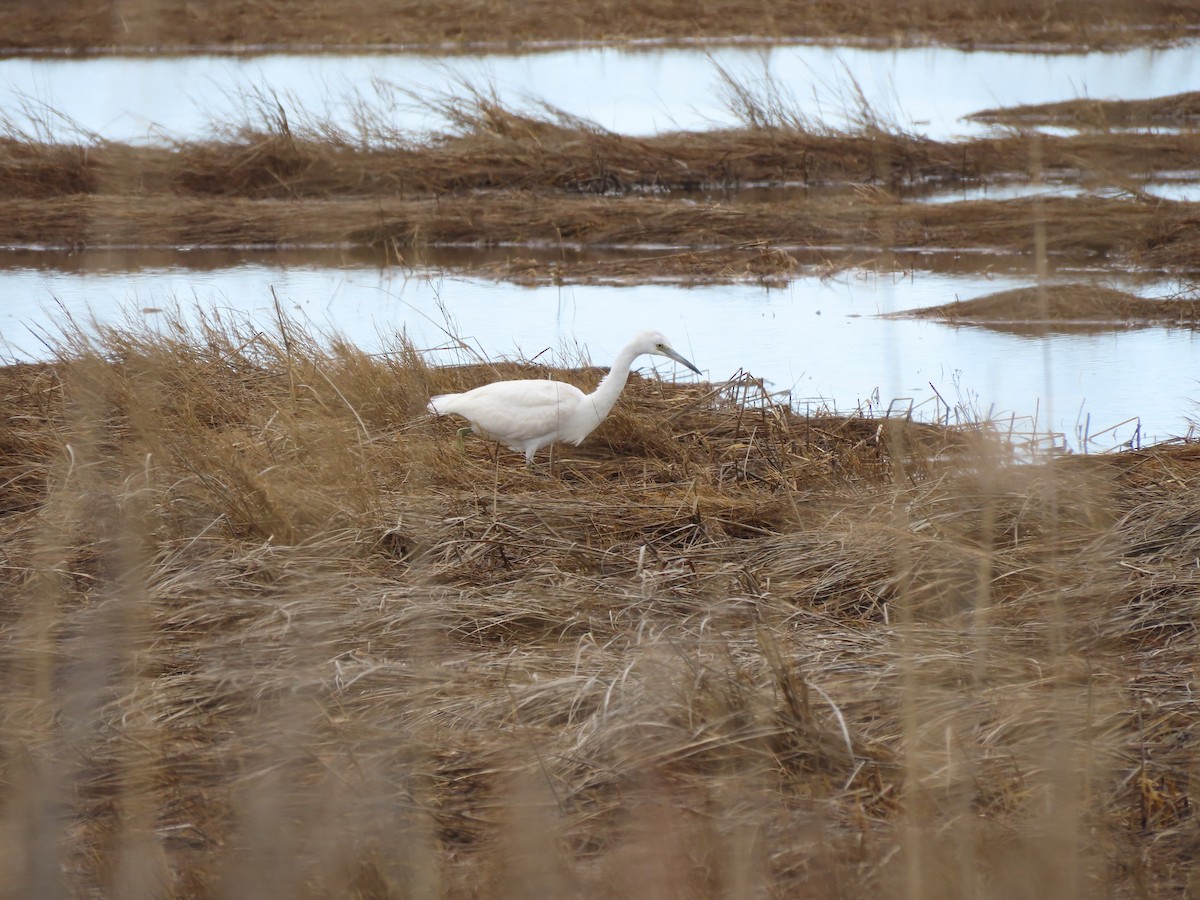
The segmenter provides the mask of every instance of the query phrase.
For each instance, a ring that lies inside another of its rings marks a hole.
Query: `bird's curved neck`
[[[609,372],[601,381],[595,391],[587,395],[581,407],[585,415],[595,420],[593,427],[603,421],[615,404],[627,381],[633,361],[639,354],[630,346],[626,346],[616,357]]]

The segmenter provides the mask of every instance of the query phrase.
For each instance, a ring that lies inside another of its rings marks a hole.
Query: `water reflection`
[[[1126,188],[1086,184],[1076,180],[1057,179],[1038,182],[1020,179],[982,179],[972,182],[956,182],[950,185],[938,182],[899,185],[892,190],[898,199],[915,202],[940,203],[1020,199],[1034,197],[1077,197],[1081,196],[1112,197],[1127,196],[1131,188],[1154,197],[1179,202],[1200,202],[1200,172],[1194,173],[1159,173],[1166,176],[1148,180],[1128,179]],[[849,198],[864,189],[864,185],[848,183],[808,183],[760,184],[755,183],[690,192],[676,191],[674,195],[692,195],[702,200],[746,204],[795,201],[798,197],[821,196],[845,196]]]
[[[268,55],[241,58],[218,56],[0,60],[0,116],[20,122],[37,118],[43,129],[63,136],[68,122],[113,141],[134,142],[205,137],[212,122],[233,122],[245,115],[245,91],[274,92],[289,106],[321,116],[352,130],[364,107],[351,98],[362,99],[390,125],[408,132],[436,131],[446,124],[427,108],[413,104],[388,85],[424,92],[459,91],[463,80],[482,87],[493,86],[505,104],[536,109],[539,100],[620,133],[640,135],[677,130],[702,130],[735,124],[724,98],[716,64],[752,89],[768,77],[794,102],[799,116],[836,125],[863,110],[859,98],[874,115],[935,138],[984,133],[988,127],[961,119],[981,109],[1079,98],[1136,99],[1200,89],[1200,55],[1193,46],[1079,54],[1026,54],[930,47],[882,50],[851,47],[789,46],[643,50],[592,48],[528,55],[490,55],[471,60],[413,55]]]
[[[565,244],[560,246],[426,246],[405,248],[399,259],[393,250],[362,246],[270,248],[100,248],[79,252],[56,249],[4,248],[0,255],[0,272],[7,269],[79,274],[116,274],[180,269],[197,273],[256,266],[271,271],[294,267],[306,269],[376,269],[381,277],[402,278],[428,270],[469,275],[484,272],[505,273],[517,261],[533,263],[527,270],[541,266],[559,280],[570,280],[569,264],[579,263],[594,272],[595,264],[611,262],[621,271],[634,259],[648,260],[676,256],[680,250],[670,247],[602,247]],[[923,277],[917,273],[930,273],[975,281],[1004,277],[1028,283],[1036,274],[1035,262],[1025,255],[956,248],[884,251],[873,248],[789,246],[785,248],[801,267],[819,276],[829,277],[851,269],[885,269],[906,277]],[[1152,291],[1162,274],[1138,270],[1122,272],[1091,254],[1056,254],[1046,259],[1047,273],[1060,280],[1086,280],[1114,277]],[[569,267],[551,270],[550,264],[566,263]]]
[[[764,378],[799,407],[885,408],[896,398],[909,398],[927,418],[946,415],[943,399],[960,415],[1019,416],[1018,428],[1063,431],[1075,446],[1084,427],[1091,432],[1139,416],[1143,438],[1176,436],[1187,432],[1200,364],[1200,341],[1190,330],[1150,329],[1033,338],[915,320],[877,318],[881,314],[974,297],[1031,283],[1021,274],[884,274],[862,267],[831,278],[801,276],[785,291],[738,284],[687,288],[657,285],[624,287],[570,286],[525,287],[422,270],[384,268],[348,254],[329,264],[268,265],[260,260],[205,269],[168,265],[51,267],[0,268],[0,292],[8,301],[0,315],[0,337],[8,359],[46,358],[46,336],[56,334],[68,316],[161,327],[169,309],[192,321],[202,313],[269,331],[276,329],[274,299],[278,295],[286,311],[315,330],[340,333],[361,347],[379,351],[403,331],[438,363],[563,351],[571,361],[580,347],[599,363],[607,361],[639,327],[659,327],[715,382],[744,369]],[[1106,447],[1133,438],[1136,420],[1103,437]],[[1161,296],[1170,286],[1143,283],[1112,285]]]
[[[1112,197],[1129,196],[1129,188],[1153,197],[1178,202],[1200,202],[1200,180],[1152,180],[1141,182],[1131,179],[1126,190],[1110,186],[1094,188],[1075,182],[1055,182],[1039,183],[1023,181],[983,182],[930,191],[920,198],[927,202],[966,202],[980,200],[1007,200],[1038,196],[1071,197],[1089,195],[1099,197]]]

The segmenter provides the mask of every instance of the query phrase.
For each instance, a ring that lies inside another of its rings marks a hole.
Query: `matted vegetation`
[[[0,242],[73,248],[140,246],[151,235],[151,246],[281,246],[347,244],[393,249],[399,262],[428,246],[516,245],[513,262],[499,273],[525,277],[521,246],[644,250],[653,245],[690,249],[711,267],[691,274],[713,280],[736,277],[756,274],[747,261],[768,251],[771,274],[795,267],[784,254],[791,248],[828,248],[831,257],[860,256],[863,248],[989,249],[1033,258],[1040,237],[1032,222],[1042,223],[1049,253],[1090,256],[1098,263],[1111,262],[1194,275],[1200,247],[1196,204],[1087,197],[970,202],[958,204],[902,204],[887,195],[867,194],[854,200],[798,200],[753,207],[716,203],[703,208],[653,197],[565,198],[519,193],[493,197],[467,196],[442,200],[269,201],[90,197],[0,202]],[[577,272],[566,254],[558,263],[544,265],[545,278],[592,277],[605,267],[592,263]],[[636,258],[619,262],[629,274],[651,275],[662,271],[655,255],[645,255],[639,270]]]
[[[1149,299],[1097,285],[1074,283],[1002,291],[965,301],[958,301],[912,310],[901,315],[936,319],[953,324],[976,325],[993,329],[1028,334],[1070,331],[1093,332],[1135,327],[1167,326],[1194,329],[1200,326],[1200,301],[1193,298]]]
[[[157,328],[110,326],[49,335],[49,362],[0,368],[0,897],[555,897],[1078,898],[1187,896],[1197,885],[1195,687],[1200,551],[1200,448],[1189,440],[1101,456],[1040,456],[1006,426],[951,408],[934,423],[828,412],[803,416],[745,372],[724,384],[674,384],[635,375],[610,418],[583,445],[544,452],[536,466],[424,414],[429,395],[523,374],[594,386],[601,372],[568,360],[433,367],[401,337],[373,356],[284,319],[268,334],[211,315],[193,330],[163,314]],[[1195,169],[1197,135],[1119,133],[1152,109],[1080,101],[1034,112],[1103,129],[1069,138],[1016,133],[946,145],[912,136],[862,109],[847,130],[804,120],[770,85],[763,96],[727,83],[743,127],[708,134],[618,135],[558,112],[515,113],[484,92],[435,99],[449,133],[420,140],[367,117],[359,134],[290,114],[271,96],[209,141],[139,148],[9,122],[0,147],[0,244],[71,248],[288,246],[378,248],[396,265],[418,264],[430,247],[511,246],[472,270],[518,280],[787,280],[804,259],[829,271],[877,252],[881,267],[922,263],[912,250],[979,251],[967,265],[1045,272],[1057,257],[1194,278],[1200,253],[1197,204],[1165,202],[1143,189],[1155,174]],[[1154,43],[1195,34],[1194,3],[1171,0],[803,3],[432,3],[91,0],[70,4],[19,0],[5,8],[0,52],[420,46],[438,51],[579,41],[761,39],[1090,47]],[[1039,317],[1038,329],[1115,313],[1191,325],[1195,300],[1151,302],[1089,286],[1043,287],[920,312],[959,321]],[[1109,195],[925,205],[911,200],[922,187],[1047,177],[1110,189]],[[780,186],[767,203],[737,196],[744,185]],[[1190,98],[1161,98],[1181,125]]]
[[[1052,125],[1097,129],[1161,126],[1194,127],[1200,120],[1200,92],[1189,92],[1165,97],[1134,100],[1120,100],[1083,98],[1052,103],[1025,105],[1008,108],[982,110],[969,117],[980,121],[1019,126]]]
[[[1051,5],[1023,0],[898,0],[866,0],[850,4],[827,0],[798,4],[764,4],[732,0],[707,0],[701,5],[673,0],[631,3],[540,0],[501,0],[434,4],[406,1],[383,5],[371,0],[295,0],[277,4],[240,0],[211,0],[203,4],[182,4],[160,0],[84,0],[67,5],[26,0],[15,0],[5,12],[6,27],[0,37],[0,51],[70,49],[77,52],[191,50],[240,52],[249,47],[312,50],[411,48],[479,50],[602,41],[727,39],[748,37],[764,41],[866,39],[889,45],[937,41],[974,46],[1045,44],[1075,48],[1140,45],[1194,36],[1195,8],[1185,0],[1061,0]]]
[[[452,425],[421,413],[428,394],[518,372],[511,364],[431,369],[402,341],[380,356],[314,340],[286,321],[274,336],[210,323],[198,333],[104,330],[94,339],[70,333],[51,364],[0,369],[7,415],[0,450],[5,654],[0,740],[6,893],[12,896],[439,896],[1023,896],[1168,895],[1188,884],[1193,868],[1192,747],[1199,452],[1191,445],[1019,465],[989,428],[796,413],[774,403],[752,378],[721,385],[675,385],[636,377],[612,416],[589,441],[527,471],[519,456],[472,439],[459,451]],[[537,370],[589,385],[594,370]]]
[[[637,138],[616,134],[552,109],[539,114],[513,112],[482,91],[429,99],[450,123],[449,133],[428,137],[401,134],[368,116],[357,133],[288,113],[268,97],[251,98],[252,120],[216,139],[167,147],[132,147],[97,141],[47,144],[13,126],[0,145],[0,244],[75,248],[213,246],[366,246],[387,249],[401,262],[430,246],[513,246],[513,259],[490,273],[519,280],[613,280],[651,275],[685,280],[786,279],[795,268],[797,250],[825,248],[833,260],[869,249],[989,250],[1031,256],[1042,233],[1048,252],[1192,275],[1200,258],[1196,204],[1163,200],[1142,187],[1157,173],[1186,171],[1200,155],[1198,134],[1116,134],[1069,137],[1017,134],[945,144],[905,133],[862,110],[848,131],[805,121],[769,91],[761,97],[729,80],[730,100],[746,124],[737,129]],[[960,185],[1015,178],[1077,181],[1110,194],[931,204],[905,199],[935,184]],[[522,248],[627,250],[625,259],[600,261],[569,256],[531,267]],[[729,200],[744,185],[780,185],[780,194],[764,202]],[[640,254],[651,245],[678,251],[663,268],[660,254]]]

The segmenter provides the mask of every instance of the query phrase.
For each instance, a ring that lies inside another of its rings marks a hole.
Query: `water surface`
[[[869,269],[854,269],[833,278],[800,276],[784,291],[741,284],[685,288],[662,285],[527,287],[424,270],[389,269],[348,257],[341,264],[273,265],[259,259],[222,267],[190,268],[177,263],[133,268],[18,266],[0,269],[0,294],[8,299],[0,315],[0,338],[8,360],[43,359],[51,353],[45,338],[58,332],[70,316],[161,328],[170,309],[193,322],[202,314],[276,333],[275,296],[290,316],[318,332],[338,333],[371,352],[384,350],[403,332],[435,362],[462,362],[478,358],[535,357],[576,365],[583,356],[604,365],[638,328],[658,327],[716,383],[745,371],[761,378],[799,409],[903,409],[913,404],[922,418],[1016,417],[1016,429],[1063,432],[1069,445],[1080,448],[1083,437],[1134,418],[1088,448],[1104,449],[1124,441],[1178,436],[1188,432],[1200,369],[1200,341],[1191,330],[1123,329],[1100,334],[1023,337],[928,321],[878,318],[882,314],[974,297],[1031,283],[1019,274],[937,273],[879,274]],[[1152,295],[1166,293],[1169,285],[1112,284]],[[668,365],[659,369],[668,377],[693,377]]]
[[[961,119],[981,109],[1079,98],[1138,99],[1200,89],[1200,52],[1189,46],[1075,54],[1029,54],[930,47],[880,50],[850,47],[797,46],[635,50],[606,47],[521,55],[494,54],[472,59],[410,55],[305,55],[134,57],[71,59],[13,58],[0,60],[0,116],[24,123],[33,117],[53,134],[69,134],[68,122],[113,141],[138,142],[205,137],[214,123],[236,122],[246,115],[246,91],[280,97],[285,107],[324,117],[352,130],[365,107],[391,126],[409,132],[441,130],[446,124],[427,108],[402,93],[460,92],[463,81],[494,91],[503,102],[518,108],[535,108],[539,100],[620,133],[642,135],[675,130],[699,130],[735,125],[717,66],[755,92],[767,82],[799,116],[836,125],[865,105],[878,115],[908,129],[940,139],[985,132],[988,128]]]

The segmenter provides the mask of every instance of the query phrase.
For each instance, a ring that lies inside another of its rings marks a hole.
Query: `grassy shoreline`
[[[158,146],[135,146],[82,138],[49,143],[14,129],[0,138],[0,196],[47,197],[79,193],[170,193],[263,199],[344,196],[418,197],[484,191],[543,191],[588,195],[736,190],[745,185],[872,185],[895,192],[930,184],[954,184],[1000,178],[1058,177],[1112,184],[1195,167],[1200,137],[1187,120],[1177,121],[1185,130],[1150,133],[1092,128],[1067,136],[1019,133],[949,142],[936,141],[883,125],[845,131],[813,123],[782,122],[701,132],[673,132],[650,136],[627,136],[584,123],[514,113],[487,99],[469,98],[461,108],[452,100],[452,114],[463,118],[459,133],[423,136],[392,132],[353,134],[322,123],[299,129],[284,120],[240,127],[226,138]],[[1076,104],[1067,104],[1057,119],[1044,112],[1042,124],[1073,124]],[[1117,105],[1088,102],[1085,107],[1096,117]],[[1148,111],[1173,97],[1141,102]]]
[[[1057,333],[1096,333],[1126,328],[1159,326],[1194,329],[1200,328],[1200,301],[1193,299],[1149,299],[1098,285],[1074,283],[1002,291],[965,301],[957,301],[913,310],[899,315],[905,317],[931,318],[953,325],[972,325],[1027,335]]]
[[[216,0],[203,4],[180,4],[157,0],[85,0],[68,7],[22,0],[5,11],[6,26],[0,34],[0,53],[39,51],[102,52],[218,52],[383,49],[477,52],[518,50],[547,43],[718,40],[785,40],[842,41],[862,38],[888,47],[936,42],[967,47],[1086,49],[1153,45],[1196,36],[1193,6],[1183,0],[1064,0],[1048,6],[1020,0],[974,0],[964,3],[871,0],[850,5],[823,0],[799,5],[764,5],[735,0],[711,0],[699,5],[670,0],[634,4],[500,0],[438,4],[403,2],[382,6],[369,0],[294,0],[286,4],[266,4],[234,0]]]
[[[1158,172],[1179,177],[1200,158],[1200,137],[1195,132],[1153,133],[1094,131],[1067,137],[1022,134],[945,144],[868,125],[855,134],[785,123],[720,131],[631,138],[576,122],[516,114],[479,95],[445,102],[460,131],[416,142],[403,135],[376,134],[375,143],[316,124],[299,133],[282,118],[219,140],[142,148],[108,143],[47,144],[17,133],[0,142],[0,243],[13,247],[118,247],[359,246],[391,249],[408,259],[424,246],[514,247],[512,262],[490,273],[515,280],[600,280],[654,274],[661,261],[654,255],[637,260],[637,251],[654,246],[676,251],[666,273],[699,280],[787,279],[800,248],[829,248],[832,259],[864,250],[986,250],[1026,256],[1034,252],[1038,227],[1045,231],[1048,252],[1090,259],[1104,266],[1137,266],[1192,277],[1199,257],[1194,203],[1163,201],[1142,186]],[[919,197],[933,185],[986,184],[999,179],[1042,180],[1108,189],[1112,194],[924,204]],[[633,258],[600,267],[586,260],[531,265],[520,249],[625,249]],[[739,189],[745,185],[780,185],[767,201],[740,200]],[[1147,111],[1162,110],[1162,101],[1146,101]]]
[[[428,396],[505,377],[551,377],[592,389],[603,371],[577,358],[433,367],[399,335],[376,354],[306,330],[277,307],[277,330],[225,322],[216,309],[189,328],[163,311],[153,325],[72,325],[44,337],[52,361],[0,369],[0,897],[355,898],[655,897],[990,898],[1181,897],[1196,890],[1197,641],[1200,613],[1200,443],[1187,439],[1101,455],[1030,454],[1024,436],[945,405],[934,422],[794,410],[748,373],[720,385],[633,376],[611,416],[579,447],[556,447],[535,465],[424,413]],[[1073,137],[1013,137],[939,145],[865,121],[857,134],[789,127],[787,109],[747,109],[766,126],[635,140],[563,118],[519,117],[478,95],[447,105],[459,132],[424,142],[379,130],[374,140],[271,118],[211,142],[142,148],[91,140],[46,144],[11,128],[0,142],[0,244],[50,247],[315,246],[374,248],[402,268],[434,246],[511,246],[512,254],[464,264],[513,281],[687,279],[786,282],[800,264],[828,271],[878,250],[878,266],[922,266],[915,248],[979,254],[970,270],[1024,272],[1038,286],[916,312],[952,323],[1054,328],[1079,317],[1193,325],[1197,300],[1152,302],[1092,285],[1046,285],[1055,259],[1087,259],[1090,271],[1172,272],[1194,283],[1200,252],[1200,204],[1162,201],[1143,188],[1152,174],[1195,170],[1194,96],[1136,104],[1068,103],[1007,112],[1092,129]],[[20,0],[5,10],[0,53],[50,46],[71,50],[408,43],[524,47],[537,40],[728,37],[731,30],[824,40],[852,35],[886,43],[1121,45],[1192,35],[1194,4],[1165,0],[744,4],[405,3],[93,0],[68,5]],[[922,204],[920,186],[1048,177],[1121,194]],[[745,183],[791,186],[761,202],[735,196]],[[1112,126],[1165,123],[1180,133],[1132,134]]]
[[[98,338],[66,337],[56,363],[0,369],[0,387],[12,412],[0,432],[5,651],[0,748],[10,802],[3,810],[8,883],[19,893],[72,892],[398,897],[419,882],[431,896],[527,896],[530,885],[589,896],[654,893],[958,896],[982,879],[985,896],[1025,895],[1021,873],[1037,872],[1056,896],[1132,891],[1163,897],[1189,879],[1194,567],[1200,457],[1194,444],[1018,465],[986,429],[839,416],[800,416],[769,401],[755,383],[675,385],[635,377],[613,415],[591,439],[528,472],[519,457],[471,438],[460,452],[451,424],[421,414],[427,395],[524,372],[594,385],[596,370],[513,366],[430,369],[403,342],[374,357],[344,345],[320,347],[292,322],[272,336],[208,328],[190,336],[103,329]]]
[[[863,248],[950,249],[995,250],[1032,259],[1038,247],[1032,221],[1044,223],[1048,253],[1092,257],[1094,261],[1194,277],[1200,236],[1194,227],[1197,203],[1132,204],[1127,201],[1077,198],[905,206],[889,202],[831,203],[815,217],[812,203],[774,204],[768,209],[748,210],[716,204],[701,207],[649,198],[559,200],[520,195],[486,199],[470,198],[417,201],[267,201],[160,198],[143,199],[73,197],[46,201],[0,200],[0,244],[75,248],[116,247],[370,246],[395,249],[397,264],[417,254],[422,246],[507,246],[515,248],[510,264],[491,273],[518,279],[586,279],[606,277],[603,265],[564,258],[554,264],[524,262],[519,247],[596,249],[667,247],[693,251],[678,259],[681,270],[701,280],[746,277],[785,277],[798,266],[787,248],[828,247],[830,258],[861,255]],[[662,265],[658,256],[613,262],[613,267],[630,275],[651,274]]]

